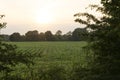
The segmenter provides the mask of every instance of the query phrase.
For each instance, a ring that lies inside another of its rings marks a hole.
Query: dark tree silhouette
[[[76,41],[82,41],[87,39],[88,31],[87,32],[86,28],[78,28],[74,30],[72,34],[72,39]]]
[[[48,41],[53,41],[54,39],[54,37],[51,31],[46,31],[45,34],[45,40]]]
[[[39,33],[37,30],[29,31],[26,33],[24,34],[26,35],[20,35],[20,33],[19,32],[15,32],[9,36],[4,37],[6,36],[5,35],[1,35],[4,39],[3,38],[4,42],[6,39],[8,41],[10,38],[10,41],[86,41],[87,40],[87,36],[88,32],[86,29],[80,28],[75,29],[73,32],[70,31],[65,34],[62,34],[62,31],[59,30],[54,34],[53,35],[51,31],[46,31],[44,34],[43,32]]]
[[[70,31],[68,32],[62,36],[62,40],[65,41],[71,41],[72,39],[72,32]]]
[[[41,32],[39,35],[39,40],[41,41],[45,41],[45,34]]]
[[[60,41],[62,40],[62,32],[63,31],[59,30],[55,33],[54,37],[55,35],[55,40]]]
[[[90,5],[90,7],[96,9],[96,11],[100,11],[103,15],[104,16],[99,19],[97,18],[91,14],[87,13],[78,13],[74,15],[78,17],[83,16],[87,17],[87,20],[84,20],[80,18],[78,18],[74,21],[87,25],[86,29],[87,28],[91,29],[90,38],[89,42],[90,40],[89,46],[86,47],[91,50],[87,53],[90,54],[90,53],[94,55],[92,58],[93,58],[90,63],[92,64],[90,65],[89,66],[89,72],[87,73],[91,73],[87,76],[84,76],[85,79],[85,77],[88,78],[83,80],[120,80],[120,44],[119,46],[120,42],[120,0],[101,0],[102,7],[100,7],[97,5]]]
[[[39,41],[39,34],[37,30],[33,30],[35,31],[29,31],[25,34],[27,42],[28,41]]]
[[[21,37],[20,33],[16,32],[12,34],[11,34],[9,38],[10,38],[11,41],[21,41]]]

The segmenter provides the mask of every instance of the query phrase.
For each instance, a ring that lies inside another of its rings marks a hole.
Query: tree
[[[58,30],[55,35],[62,35],[62,31],[60,30]]]
[[[21,41],[26,41],[25,36],[26,35],[21,35]]]
[[[45,33],[45,37],[46,41],[53,41],[54,39],[53,35],[51,31],[46,31]]]
[[[73,31],[72,35],[72,39],[76,41],[79,41],[86,40],[88,34],[88,30],[87,32],[86,28],[77,28]]]
[[[41,32],[39,35],[39,40],[41,41],[45,41],[45,34]]]
[[[13,41],[21,41],[21,37],[20,33],[16,32],[10,35],[10,40]]]
[[[58,30],[55,35],[55,40],[60,41],[62,40],[62,31]]]
[[[5,41],[9,41],[9,35],[2,34],[1,36],[0,34],[0,38],[3,38],[0,40]]]
[[[88,66],[90,66],[89,71],[90,72],[89,77],[85,80],[120,80],[120,44],[120,25],[120,0],[101,0],[102,7],[101,5],[101,7],[97,5],[90,5],[90,7],[96,9],[96,11],[100,11],[103,15],[100,19],[97,18],[91,14],[87,13],[78,13],[74,15],[78,17],[83,16],[87,17],[87,20],[84,20],[80,18],[78,18],[74,21],[87,25],[86,29],[87,28],[91,29],[89,44],[90,45],[86,47],[90,50],[89,55],[91,51],[94,56],[92,57],[93,59],[91,61],[91,65]]]
[[[72,32],[70,31],[68,32],[62,36],[62,39],[65,41],[71,41],[72,39]]]
[[[18,52],[16,49],[18,48],[14,45],[8,44],[1,41],[0,42],[0,74],[1,72],[4,73],[2,80],[8,80],[8,76],[10,79],[10,72],[12,72],[14,70],[13,67],[20,63],[27,64],[30,62],[31,62],[28,56],[30,55],[28,55],[24,53],[24,55],[22,52]],[[4,26],[4,23],[0,23],[0,29],[4,28],[5,24]],[[0,19],[1,18],[4,16],[0,15]],[[2,74],[0,77],[1,79]]]
[[[33,30],[35,31],[29,31],[25,34],[27,42],[28,41],[38,41],[39,39],[39,34],[37,30]]]

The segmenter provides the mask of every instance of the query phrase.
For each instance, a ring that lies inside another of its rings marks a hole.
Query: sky
[[[19,32],[20,34],[24,34],[28,31],[37,30],[40,32],[44,32],[49,30],[53,32],[51,33],[55,33],[57,30],[61,30],[63,33],[67,33],[68,31],[72,31],[76,28],[84,27],[85,26],[78,23],[74,22],[75,18],[73,15],[79,12],[85,12],[89,11],[86,9],[84,9],[90,5],[88,4],[100,4],[100,0],[0,0],[0,14],[4,14],[5,16],[2,20],[3,22],[7,22],[7,27],[1,30],[1,33],[4,34],[11,34],[15,32]]]

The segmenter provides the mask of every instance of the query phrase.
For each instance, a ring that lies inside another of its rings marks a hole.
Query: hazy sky
[[[23,34],[30,30],[38,30],[40,32],[44,32],[48,30],[51,30],[54,34],[57,30],[61,30],[64,34],[65,33],[69,31],[73,31],[75,28],[79,27],[83,27],[83,25],[78,24],[80,23],[75,23],[74,20],[75,18],[72,16],[76,13],[81,12],[86,12],[88,11],[84,8],[86,7],[90,4],[99,4],[100,2],[100,0],[0,0],[0,14],[4,14],[7,16],[1,21],[3,21],[7,22],[7,26],[6,28],[1,30],[2,34],[10,34],[14,32],[18,32],[22,34]]]

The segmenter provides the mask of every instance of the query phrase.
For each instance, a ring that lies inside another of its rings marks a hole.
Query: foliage
[[[73,41],[72,38],[72,32],[70,31],[68,32],[62,36],[63,41]]]
[[[43,32],[39,33],[38,32],[37,30],[32,31],[28,31],[28,32],[24,34],[26,35],[20,35],[20,33],[16,32],[15,32],[6,38],[5,35],[1,35],[4,36],[5,40],[4,38],[5,41],[7,38],[7,42],[8,40],[13,41],[86,41],[88,37],[88,30],[87,30],[84,28],[77,28],[72,32],[70,31],[65,34],[62,34],[62,31],[58,30],[54,35],[51,31],[46,31],[44,34]]]
[[[45,34],[41,32],[39,35],[39,40],[41,41],[45,41]]]
[[[12,71],[11,67],[10,66],[15,66],[17,64],[20,62],[26,64],[30,61],[28,60],[27,56],[25,56],[21,53],[19,51],[19,54],[16,50],[17,47],[14,45],[12,45],[0,42],[0,58],[1,56],[0,61],[0,72],[3,71],[9,72]],[[7,65],[11,65],[9,66]]]
[[[0,29],[4,28],[4,26],[5,28],[7,23],[5,22],[1,23],[0,21]],[[1,19],[6,16],[4,15],[0,15],[0,19]]]
[[[88,75],[88,69],[84,67],[81,66],[83,65],[78,64],[74,64],[72,68],[72,71],[71,69],[69,76],[70,74],[69,79],[70,80],[85,80],[87,75]]]
[[[21,37],[20,33],[14,32],[16,33],[11,34],[10,36],[10,40],[13,41],[21,41]]]
[[[49,66],[49,68],[45,69],[40,69],[38,75],[39,73],[39,79],[42,80],[66,80],[66,72],[62,66],[53,65],[55,66],[51,65],[53,66]]]
[[[100,7],[97,5],[90,5],[90,7],[96,9],[96,11],[100,11],[101,12],[103,16],[101,18],[97,18],[91,14],[87,13],[78,13],[74,15],[78,17],[79,17],[83,16],[87,18],[86,20],[80,19],[82,18],[77,18],[75,21],[80,23],[83,24],[87,25],[86,28],[91,29],[90,38],[89,42],[90,42],[88,46],[90,50],[89,53],[92,52],[94,56],[94,60],[92,62],[91,60],[90,70],[91,74],[90,72],[91,77],[88,77],[90,78],[85,80],[119,80],[120,78],[120,67],[120,45],[119,47],[120,41],[120,13],[120,0],[101,0],[101,2],[102,6]]]
[[[1,35],[0,34],[1,41],[9,41],[9,35],[3,35],[5,34]]]
[[[78,41],[82,41],[87,40],[88,32],[85,28],[81,29],[83,28],[77,28],[73,31],[72,38],[73,40]]]
[[[2,76],[4,79],[7,79],[8,75],[10,78],[10,72],[14,71],[13,67],[20,63],[26,64],[31,63],[30,59],[29,59],[28,55],[21,53],[23,52],[18,52],[16,49],[18,48],[14,45],[9,44],[5,43],[4,43],[0,41],[0,74],[3,73],[5,74]],[[4,28],[5,24],[4,26],[4,23],[0,23],[0,29]],[[3,17],[1,14],[1,19]]]
[[[55,40],[60,41],[62,40],[62,31],[58,30],[54,36],[55,36]]]
[[[27,41],[38,41],[39,39],[39,34],[37,30],[33,30],[35,31],[29,31],[25,34],[26,40]]]
[[[54,39],[53,35],[51,31],[46,31],[45,34],[45,40],[48,41],[53,41]]]

